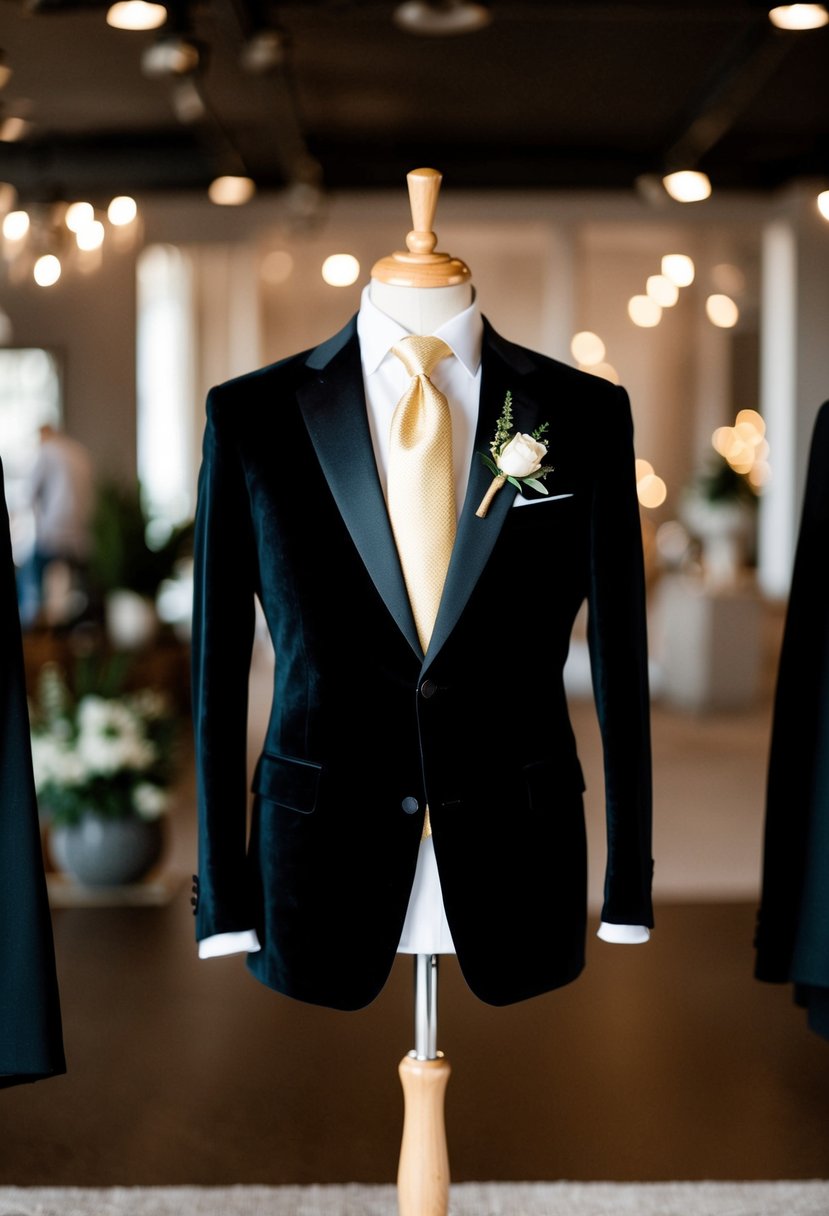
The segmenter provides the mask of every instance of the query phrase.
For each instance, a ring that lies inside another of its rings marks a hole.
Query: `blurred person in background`
[[[27,504],[34,516],[35,536],[33,549],[18,571],[18,605],[23,629],[30,628],[39,623],[43,614],[46,570],[55,563],[61,563],[75,585],[84,583],[91,542],[91,520],[94,503],[93,465],[89,452],[81,443],[48,424],[39,427],[40,443],[38,452],[29,474],[26,489]]]

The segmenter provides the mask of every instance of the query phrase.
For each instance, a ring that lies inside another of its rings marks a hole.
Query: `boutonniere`
[[[476,512],[476,517],[485,518],[492,499],[507,480],[520,490],[527,485],[546,496],[547,490],[540,482],[555,467],[542,463],[547,454],[547,446],[541,440],[549,428],[549,422],[543,423],[530,434],[512,431],[512,392],[507,391],[502,412],[498,420],[495,436],[490,446],[491,456],[481,452],[480,456],[493,475],[493,480]]]

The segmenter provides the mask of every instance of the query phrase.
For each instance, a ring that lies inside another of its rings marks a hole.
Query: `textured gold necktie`
[[[421,647],[426,652],[435,622],[452,551],[457,525],[452,450],[451,417],[447,400],[428,378],[438,362],[452,353],[450,347],[439,338],[410,335],[391,348],[413,378],[392,416],[388,470],[388,510]],[[431,833],[428,806],[424,827],[424,838]]]

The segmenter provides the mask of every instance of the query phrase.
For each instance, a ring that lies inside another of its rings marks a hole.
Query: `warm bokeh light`
[[[101,247],[105,237],[105,231],[103,223],[100,220],[93,220],[80,228],[76,234],[76,241],[78,248],[84,251],[91,251]]]
[[[739,318],[739,308],[729,296],[721,294],[713,294],[708,297],[705,304],[707,317],[716,326],[722,328],[731,328],[735,326]]]
[[[679,290],[677,284],[666,275],[660,274],[648,276],[646,283],[646,294],[653,300],[662,307],[671,307],[676,304],[679,296]]]
[[[30,122],[18,115],[10,115],[0,120],[0,142],[9,143],[17,142],[23,139],[28,133],[31,126]]]
[[[728,463],[735,472],[745,475],[754,487],[758,488],[768,480],[769,470],[767,459],[770,447],[765,437],[765,423],[761,415],[754,409],[743,409],[738,412],[734,426],[719,426],[712,434],[712,446]]]
[[[83,228],[94,221],[94,207],[88,202],[79,201],[71,204],[67,207],[64,219],[67,228],[77,234]]]
[[[110,201],[107,211],[107,218],[112,225],[117,227],[129,225],[137,217],[137,203],[131,196],[117,196]]]
[[[642,477],[655,473],[652,464],[648,461],[642,458],[637,458],[635,461],[635,472],[636,480],[639,481]]]
[[[292,255],[287,250],[273,250],[266,255],[261,264],[260,272],[263,279],[271,285],[278,285],[286,281],[292,273],[294,262]]]
[[[2,227],[3,235],[6,239],[14,241],[22,239],[28,233],[30,226],[30,218],[27,212],[23,210],[17,210],[8,213],[4,218]]]
[[[573,357],[581,366],[586,367],[601,363],[605,358],[606,350],[604,342],[598,335],[590,331],[581,331],[573,336],[570,346]]]
[[[40,286],[47,287],[55,284],[61,276],[61,265],[59,260],[55,255],[47,254],[38,258],[34,264],[33,275],[35,282]]]
[[[150,30],[158,28],[164,24],[167,18],[167,11],[164,5],[147,2],[147,0],[120,0],[108,9],[106,16],[107,24],[114,28],[133,31]]]
[[[671,280],[679,287],[689,286],[694,281],[695,273],[695,266],[691,257],[685,254],[669,254],[662,257],[661,262],[662,274]]]
[[[757,437],[762,435],[764,432],[759,430],[754,423],[748,420],[739,421],[735,422],[734,433],[741,441],[749,443],[754,447],[757,442]]]
[[[776,6],[769,11],[769,20],[779,29],[799,31],[817,29],[822,27],[829,23],[829,12],[824,4],[792,4]]]
[[[817,206],[820,213],[824,219],[829,220],[829,190],[824,190],[817,197]]]
[[[215,205],[231,206],[242,205],[248,202],[255,192],[255,183],[251,178],[244,176],[223,175],[213,180],[208,188],[208,196]]]
[[[712,191],[710,180],[706,174],[695,170],[679,170],[663,177],[663,185],[668,194],[676,201],[686,203],[701,201],[708,198]]]
[[[667,487],[663,479],[652,473],[644,476],[637,483],[637,496],[642,506],[653,509],[663,504],[667,496]]]
[[[334,254],[326,258],[322,265],[321,272],[324,281],[330,285],[340,287],[349,286],[356,281],[360,273],[360,264],[356,257],[350,254]]]
[[[628,314],[633,323],[640,327],[650,328],[658,325],[661,319],[662,311],[661,307],[647,295],[635,295],[628,301]]]

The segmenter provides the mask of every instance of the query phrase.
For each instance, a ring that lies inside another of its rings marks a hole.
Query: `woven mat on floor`
[[[758,1182],[592,1183],[462,1183],[451,1186],[450,1216],[827,1216],[829,1212],[829,1180]],[[395,1187],[351,1185],[291,1186],[58,1188],[0,1187],[0,1216],[397,1216],[397,1196]]]

